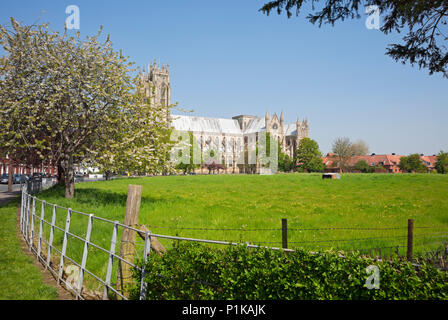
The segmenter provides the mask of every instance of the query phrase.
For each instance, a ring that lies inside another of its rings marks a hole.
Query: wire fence
[[[305,248],[311,250],[333,249],[349,251],[358,251],[376,257],[389,256],[393,254],[405,255],[408,244],[408,226],[398,227],[335,227],[301,228],[280,227],[276,228],[223,228],[176,226],[168,226],[148,225],[149,229],[154,230],[158,229],[184,236],[192,236],[204,232],[210,237],[211,233],[216,238],[224,234],[228,237],[221,241],[240,242],[249,242],[261,245],[279,245],[285,248]],[[414,226],[413,239],[417,253],[435,250],[441,246],[446,246],[448,239],[448,228],[441,226]]]
[[[149,231],[143,232],[139,229],[118,222],[49,203],[28,193],[27,186],[23,186],[22,190],[20,212],[20,230],[31,251],[37,258],[54,276],[59,284],[63,285],[74,294],[77,299],[128,299],[127,289],[140,285],[140,299],[145,299],[145,285],[143,281],[139,284],[133,283],[134,279],[132,277],[125,278],[121,271],[125,264],[135,271],[145,274],[144,267],[137,266],[134,259],[130,260],[124,258],[119,252],[118,246],[124,229],[140,234],[144,233],[144,244],[142,250],[135,246],[136,256],[146,261],[151,250],[151,238],[182,241],[191,241],[215,245],[242,245],[240,243],[154,234]],[[274,250],[294,251],[293,250],[274,247],[268,247]],[[246,243],[246,247],[257,248],[261,246]],[[102,287],[103,292],[95,290]]]
[[[409,249],[409,227],[359,228],[351,227],[297,228],[287,228],[286,221],[282,221],[282,228],[211,228],[180,226],[163,226],[147,225],[150,230],[158,229],[167,231],[184,232],[183,236],[161,234],[140,230],[137,225],[129,226],[119,222],[56,205],[37,198],[32,193],[37,190],[42,189],[42,185],[35,187],[28,185],[23,185],[20,212],[20,229],[30,249],[41,263],[54,275],[57,281],[73,293],[77,299],[128,299],[128,287],[140,288],[140,299],[145,299],[146,288],[144,282],[136,283],[133,277],[123,273],[123,269],[127,267],[144,275],[144,268],[137,265],[135,257],[146,262],[151,251],[151,240],[157,238],[167,247],[167,241],[191,241],[211,245],[244,245],[250,248],[267,248],[275,250],[292,251],[296,248],[305,248],[311,251],[331,246],[345,251],[356,250],[368,255],[383,258],[393,254],[404,255]],[[430,248],[437,248],[444,243],[446,256],[447,250],[448,231],[438,226],[416,226],[413,235],[413,246],[426,252]],[[127,258],[120,253],[123,246],[122,235],[126,230],[142,237],[133,243],[134,249],[133,258]],[[233,232],[241,236],[237,239],[209,240],[187,235],[194,235],[205,231],[217,234],[221,233],[228,234]],[[248,235],[256,232],[273,232],[276,238],[264,237],[263,241],[254,241],[240,235]],[[376,232],[374,235],[359,235]],[[313,237],[305,234],[315,233]],[[355,243],[358,248],[351,248]],[[331,237],[324,240],[323,236]]]

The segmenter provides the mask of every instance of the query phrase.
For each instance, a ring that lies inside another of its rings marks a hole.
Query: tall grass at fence
[[[445,193],[448,188],[448,175],[416,175],[344,174],[340,180],[322,180],[319,174],[287,174],[270,176],[246,175],[224,175],[152,177],[83,183],[76,185],[75,199],[69,200],[63,197],[64,190],[58,187],[40,193],[38,197],[59,205],[120,222],[124,220],[128,184],[138,184],[143,186],[139,223],[144,224],[154,233],[186,237],[258,244],[271,247],[282,247],[281,218],[288,218],[288,247],[317,251],[331,248],[348,251],[357,250],[373,255],[406,254],[407,220],[411,218],[415,220],[414,245],[417,254],[439,247],[448,237],[448,200]],[[109,250],[112,231],[112,225],[94,222],[91,241]],[[107,256],[93,247],[86,266],[95,272],[105,273]],[[87,226],[86,217],[72,215],[71,231],[84,234]],[[72,241],[66,251],[81,261],[83,245],[80,241]],[[58,209],[57,224],[62,230],[65,226],[66,212]],[[55,244],[62,245],[62,232],[56,232]],[[161,239],[162,244],[169,248],[172,244],[172,240]],[[49,206],[44,216],[52,216]],[[142,240],[136,248],[142,251]]]

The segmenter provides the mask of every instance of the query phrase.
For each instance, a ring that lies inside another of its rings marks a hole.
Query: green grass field
[[[0,300],[49,300],[56,299],[58,295],[57,290],[44,284],[42,275],[38,268],[34,265],[31,257],[26,256],[17,237],[16,228],[18,200],[0,207],[0,239],[1,243],[0,250]]]
[[[60,188],[54,188],[43,192],[37,197],[72,209],[123,222],[128,184],[143,185],[143,190],[139,223],[147,225],[153,233],[207,239],[250,243],[276,247],[281,247],[281,218],[288,218],[288,248],[303,247],[314,251],[330,249],[349,250],[363,250],[374,255],[373,249],[381,248],[382,255],[394,253],[398,245],[400,254],[405,255],[408,218],[415,220],[414,243],[416,253],[434,249],[448,239],[448,175],[410,174],[391,175],[385,174],[344,174],[340,180],[322,180],[321,174],[279,174],[271,176],[249,175],[219,175],[151,177],[76,184],[76,199],[68,200],[63,197],[64,191]],[[111,226],[105,223],[95,222],[92,241],[108,249],[112,232]],[[107,255],[99,251],[96,255],[89,255],[88,266],[105,274]],[[87,217],[72,217],[71,230],[78,234],[85,235]],[[82,242],[73,240],[67,249],[78,262],[82,256]],[[59,209],[57,223],[62,229],[65,224],[65,211]],[[55,238],[56,244],[62,244],[61,231]],[[49,219],[51,212],[49,207],[44,214]],[[171,243],[162,239],[164,246],[170,247]],[[198,230],[202,229],[235,229],[231,230]]]

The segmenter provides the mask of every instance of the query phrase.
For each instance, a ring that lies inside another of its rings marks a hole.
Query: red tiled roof
[[[348,166],[354,166],[357,162],[361,160],[365,160],[369,165],[378,166],[376,165],[389,166],[398,166],[400,162],[402,155],[382,154],[384,155],[375,155],[355,156],[351,158],[348,162]],[[338,157],[334,153],[330,153],[322,159],[326,166],[330,168],[338,168]],[[427,166],[432,167],[434,166],[437,160],[437,156],[421,156],[420,158],[424,161]]]

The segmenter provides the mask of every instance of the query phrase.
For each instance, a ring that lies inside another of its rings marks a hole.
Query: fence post
[[[28,243],[29,219],[30,203],[30,199],[31,197],[28,193],[26,204],[25,222],[25,239]]]
[[[81,268],[79,276],[78,289],[78,297],[80,297],[82,293],[82,287],[85,270],[87,259],[90,240],[92,228],[93,218],[93,214],[90,214],[89,217],[84,246],[83,257],[82,256]]]
[[[135,227],[138,223],[138,218],[141,200],[142,186],[138,185],[128,185],[128,193],[126,207],[126,212],[124,221],[124,225]],[[122,233],[120,256],[125,260],[133,263],[134,261],[135,244],[136,238],[136,232],[125,227]],[[124,294],[128,287],[132,282],[132,278],[131,265],[124,263],[120,260],[119,262],[117,288]]]
[[[149,231],[145,233],[145,241],[143,257],[144,263],[141,272],[142,272],[141,277],[140,296],[140,300],[146,300],[146,297],[147,285],[144,280],[146,274],[145,265],[147,261],[149,253],[150,255],[151,243],[151,236]]]
[[[287,239],[287,219],[283,218],[285,219],[282,219],[282,248],[286,249],[288,248]]]
[[[22,189],[22,194],[21,211],[20,224],[22,235],[24,234],[24,222],[25,208],[26,198],[26,194],[24,189]]]
[[[21,203],[20,220],[20,226],[22,234],[23,234],[23,221],[24,205],[24,197],[25,195],[23,186],[22,185],[21,199]]]
[[[111,243],[109,257],[108,265],[106,274],[105,285],[103,295],[103,300],[106,300],[108,297],[108,286],[110,286],[113,266],[113,261],[115,252],[116,244],[118,233],[118,221],[115,221],[113,229]]]
[[[37,198],[33,197],[32,207],[31,214],[31,222],[29,239],[30,245],[30,249],[34,248],[33,247],[34,237],[34,225],[36,209],[36,199]]]
[[[64,258],[66,254],[66,250],[68,238],[68,236],[67,232],[69,232],[71,216],[71,208],[67,208],[67,215],[65,229],[63,239],[59,268],[58,285],[61,281],[63,277]]]
[[[39,231],[38,246],[37,251],[38,259],[42,259],[41,254],[42,240],[43,228],[43,224],[45,208],[45,201],[42,201],[41,204],[41,213],[39,227]]]
[[[51,262],[51,251],[53,242],[55,225],[56,215],[56,205],[53,205],[52,216],[52,221],[50,231],[49,242],[48,247],[47,262],[46,266],[47,268],[51,268],[50,264]]]
[[[413,238],[414,224],[414,220],[412,219],[408,219],[408,230],[407,249],[407,260],[411,262],[413,259]]]

